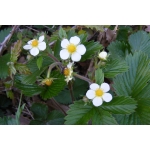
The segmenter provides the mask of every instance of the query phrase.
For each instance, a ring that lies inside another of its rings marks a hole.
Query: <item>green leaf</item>
[[[19,56],[21,51],[22,42],[23,41],[19,40],[16,42],[15,43],[13,47],[11,47],[11,54],[10,61],[15,63],[17,60]]]
[[[15,81],[14,86],[18,88],[20,90],[21,90],[24,95],[28,96],[32,96],[40,94],[43,90],[43,88],[42,87],[35,84],[24,84],[20,81],[19,76],[15,76]]]
[[[44,100],[48,99],[57,95],[63,90],[66,84],[64,76],[57,71],[53,71],[51,74],[51,78],[55,78],[51,85],[49,86],[47,86],[43,87],[43,92],[42,90],[41,96]]]
[[[150,35],[147,33],[143,31],[138,31],[138,32],[131,35],[130,35],[129,39],[129,43],[131,46],[131,51],[133,52],[137,51],[141,51],[147,54],[149,57],[150,59]]]
[[[87,36],[86,32],[85,34],[81,34],[77,36],[80,38],[80,43],[83,43],[87,41],[88,34]]]
[[[6,116],[2,118],[0,118],[0,125],[17,125],[16,119],[13,118],[8,116],[6,118]]]
[[[72,103],[70,106],[70,108],[67,112],[68,115],[65,118],[66,122],[65,120],[65,124],[70,125],[84,124],[84,125],[88,123],[88,122],[92,116],[94,112],[94,109],[93,111],[92,106],[86,105],[85,106],[83,101],[75,101],[73,105]]]
[[[48,115],[48,106],[44,104],[40,103],[34,103],[31,107],[31,112],[32,110],[35,119],[38,120],[46,120],[46,119]]]
[[[78,35],[76,34],[74,29],[69,29],[71,30],[67,31],[67,38],[69,41],[71,37],[76,36]]]
[[[60,60],[60,50],[62,49],[61,46],[61,41],[59,40],[57,40],[54,46],[54,50],[53,48],[54,52],[54,56],[58,59]]]
[[[43,61],[43,57],[41,55],[37,60],[37,65],[39,69],[40,70],[42,66]]]
[[[86,53],[82,56],[81,61],[84,61],[93,57],[95,53],[100,51],[103,47],[102,45],[97,42],[91,41],[90,42],[86,42],[82,44],[86,47]]]
[[[6,37],[7,37],[11,30],[11,28],[8,28],[0,31],[0,43],[2,43]]]
[[[59,38],[59,33],[58,32],[60,31],[56,30],[55,33],[54,31],[50,38],[50,42],[53,42],[58,40]]]
[[[109,58],[106,63],[105,67],[103,68],[104,76],[107,78],[112,78],[119,74],[124,72],[127,71],[128,67],[127,63],[123,60],[117,59]]]
[[[59,36],[61,39],[66,38],[67,38],[67,35],[65,30],[61,27],[60,26],[59,32]]]
[[[97,84],[101,85],[104,81],[104,74],[102,70],[103,69],[97,69],[95,72],[95,79]]]
[[[74,125],[78,124],[83,125],[88,124],[89,121],[92,120],[92,124],[117,124],[117,123],[113,117],[110,113],[104,110],[103,111],[101,107],[95,107],[92,105],[84,105],[85,103],[81,100],[79,101],[75,101],[73,105],[72,103],[70,106],[70,108],[67,112],[68,115],[65,118],[65,124],[70,125]]]
[[[51,112],[48,114],[47,121],[47,123],[45,124],[52,125],[63,125],[64,123],[64,114],[61,114],[63,113],[57,110],[55,110]]]
[[[108,111],[104,111],[101,107],[98,107],[94,109],[94,115],[92,117],[92,124],[95,125],[117,125],[117,123],[115,119]]]
[[[22,33],[20,32],[17,33],[17,37],[20,41],[22,38]]]
[[[135,111],[137,103],[136,102],[133,98],[129,97],[121,96],[117,96],[119,97],[114,97],[111,102],[107,103],[105,101],[101,107],[102,108],[105,110],[110,112],[114,114],[129,114]]]
[[[8,72],[9,68],[7,64],[10,60],[10,54],[6,54],[0,57],[0,63],[2,67],[0,67],[0,78],[2,79],[6,78],[9,74]]]
[[[130,55],[126,57],[126,61],[129,67],[129,70],[126,72],[117,76],[114,80],[114,84],[113,86],[117,94],[117,95],[132,96],[134,98],[140,93],[145,86],[147,86],[147,83],[150,79],[150,69],[149,71],[150,66],[149,65],[150,61],[146,55],[144,53],[140,52],[135,52],[133,56],[131,55]]]
[[[28,75],[31,74],[31,73],[28,67],[24,64],[19,63],[15,63],[15,66],[14,66],[16,69],[20,74],[24,74]]]
[[[127,44],[123,42],[117,41],[113,42],[111,42],[111,43],[107,48],[109,51],[111,56],[115,58],[122,59],[120,60],[125,59],[126,55],[128,54],[128,50],[129,48]]]

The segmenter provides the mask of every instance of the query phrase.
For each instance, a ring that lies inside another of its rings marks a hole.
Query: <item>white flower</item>
[[[82,44],[80,44],[80,38],[76,36],[72,37],[71,36],[70,40],[66,39],[63,39],[61,42],[61,47],[64,48],[60,51],[60,55],[61,59],[65,60],[71,57],[72,61],[76,62],[80,61],[81,57],[81,55],[85,54],[86,50],[85,46]]]
[[[93,103],[93,105],[97,107],[98,106],[102,105],[103,101],[108,102],[110,102],[112,99],[112,95],[109,93],[105,93],[108,92],[110,90],[110,86],[106,83],[102,83],[100,87],[98,84],[94,83],[93,82],[90,86],[90,90],[88,90],[86,94],[87,98],[91,99]]]
[[[40,40],[35,39],[31,40],[26,43],[28,44],[22,47],[26,50],[29,50],[31,55],[35,56],[39,54],[39,51],[44,51],[46,48],[46,43],[42,40],[44,40],[44,36],[40,36],[39,39]]]
[[[72,78],[73,69],[72,65],[73,67],[73,61],[71,64],[69,61],[69,63],[65,69],[63,71],[64,74],[66,79],[64,80],[68,83],[71,79],[72,81],[73,76]]]
[[[107,58],[107,52],[103,51],[101,52],[100,52],[98,57],[103,60],[106,60]]]

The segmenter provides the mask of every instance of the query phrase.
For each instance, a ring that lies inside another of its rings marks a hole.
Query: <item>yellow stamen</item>
[[[34,39],[36,40],[33,40],[31,44],[33,47],[37,47],[38,45],[38,40]]]
[[[67,50],[71,53],[75,52],[76,50],[76,46],[74,44],[70,44],[67,46]]]
[[[63,72],[65,76],[69,76],[70,72],[70,70],[71,69],[65,68]]]
[[[99,89],[98,88],[95,92],[96,96],[102,96],[104,94],[103,90]]]

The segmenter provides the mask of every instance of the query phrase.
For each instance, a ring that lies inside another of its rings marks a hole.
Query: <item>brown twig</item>
[[[90,73],[92,69],[90,68],[92,68],[94,63],[93,59],[91,59],[90,64],[85,75],[86,78],[88,74],[89,71]]]
[[[8,43],[12,36],[15,31],[19,26],[15,25],[15,27],[14,25],[10,33],[7,37],[6,36],[4,40],[0,45],[0,55],[2,55],[2,52],[4,48],[5,48],[7,43]]]
[[[30,27],[26,26],[25,27],[36,32],[40,32],[39,31]]]
[[[90,84],[93,82],[89,79],[85,77],[75,73],[74,72],[74,76],[83,80],[84,80]]]
[[[75,99],[74,98],[73,88],[72,83],[70,80],[68,84],[70,94],[71,96],[72,103],[74,103]]]

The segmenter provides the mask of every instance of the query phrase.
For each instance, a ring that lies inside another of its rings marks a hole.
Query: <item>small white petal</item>
[[[42,42],[38,44],[38,46],[39,50],[44,51],[46,48],[46,43],[44,42]]]
[[[44,35],[42,36],[40,36],[38,41],[41,42],[44,40]]]
[[[99,97],[95,97],[92,102],[93,102],[93,105],[97,107],[101,105],[102,105],[103,102],[101,98]]]
[[[93,83],[90,85],[90,89],[94,90],[94,91],[99,88],[101,87],[97,84],[95,83]]]
[[[109,84],[105,83],[103,83],[101,84],[101,88],[104,92],[108,92],[110,89],[110,88]]]
[[[70,61],[69,64],[68,63],[67,68],[70,68],[71,70],[73,63],[74,62],[71,63]]]
[[[72,61],[76,62],[80,61],[81,57],[81,55],[79,53],[75,52],[71,55],[71,57]]]
[[[28,50],[32,48],[32,46],[30,45],[26,45],[22,47],[26,50]]]
[[[82,45],[78,45],[77,48],[77,50],[76,51],[81,55],[85,54],[86,50],[85,46],[81,44]]]
[[[36,48],[32,48],[30,51],[30,54],[34,56],[37,56],[39,53],[39,49],[35,47]]]
[[[65,60],[69,58],[70,54],[69,53],[66,49],[64,49],[60,51],[60,55],[61,59]]]
[[[104,93],[102,97],[105,102],[110,102],[112,99],[112,95],[109,93]]]
[[[80,38],[76,36],[70,38],[70,43],[75,44],[73,45],[78,45],[80,42]]]
[[[31,40],[27,42],[27,44],[31,44],[33,40]]]
[[[63,39],[61,42],[61,47],[64,48],[68,48],[66,47],[70,44],[68,40],[68,39]]]
[[[106,60],[107,54],[107,52],[103,52],[105,51],[101,52],[99,55],[99,58]]]
[[[88,90],[86,94],[87,98],[92,99],[95,97],[95,91],[91,90]]]

